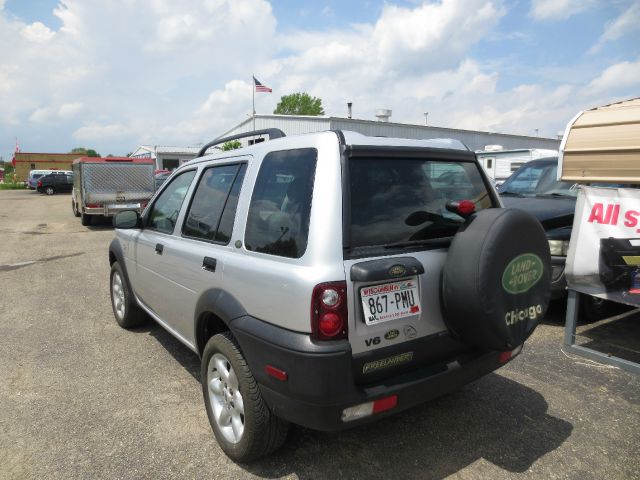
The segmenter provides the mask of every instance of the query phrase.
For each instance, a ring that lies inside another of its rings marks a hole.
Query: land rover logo
[[[388,331],[384,336],[384,338],[387,340],[392,340],[398,337],[399,335],[399,331],[396,329],[395,329]]]
[[[503,273],[502,280],[503,289],[507,292],[513,294],[525,293],[539,281],[543,273],[543,265],[541,260],[537,255],[530,253],[525,253],[516,257],[508,264]]]
[[[388,272],[390,276],[399,277],[405,275],[406,271],[406,269],[403,265],[397,264],[389,268]]]

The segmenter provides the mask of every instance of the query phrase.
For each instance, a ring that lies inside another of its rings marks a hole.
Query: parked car
[[[288,137],[278,130],[268,130],[271,140],[229,152],[204,155],[209,147],[238,137],[227,137],[205,145],[195,159],[179,167],[155,195],[145,211],[121,211],[115,217],[116,234],[109,248],[111,301],[116,322],[124,328],[137,327],[148,315],[201,357],[201,380],[205,405],[214,434],[225,453],[235,461],[250,461],[277,449],[285,440],[288,422],[326,431],[353,427],[411,407],[455,389],[497,369],[517,355],[545,312],[549,301],[550,257],[546,234],[534,216],[520,210],[500,208],[499,198],[473,153],[457,140],[415,140],[367,137],[356,133],[335,131]],[[446,177],[455,177],[455,185],[447,184]]]
[[[56,193],[67,193],[72,191],[73,185],[73,174],[68,174],[52,173],[52,174],[41,176],[37,181],[37,191],[48,195],[52,195]]]
[[[29,189],[36,190],[37,188],[37,183],[38,179],[46,175],[54,174],[65,175],[69,175],[73,173],[71,171],[57,170],[31,170],[27,178],[27,186]]]
[[[577,197],[579,188],[576,184],[557,180],[558,157],[549,157],[528,162],[511,175],[498,189],[505,206],[525,210],[536,216],[546,230],[551,255],[552,269],[551,291],[553,299],[565,298],[566,294],[565,264],[572,228]],[[587,295],[582,295],[581,311],[588,321],[594,321],[604,317],[609,313],[612,303],[603,299]]]

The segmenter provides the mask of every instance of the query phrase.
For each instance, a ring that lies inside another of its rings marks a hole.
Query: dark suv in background
[[[71,192],[73,187],[73,174],[61,174],[57,173],[55,174],[50,174],[39,178],[37,182],[37,191],[48,195],[52,195],[56,193]]]
[[[552,281],[551,285],[552,299],[563,299],[566,295],[565,263],[570,240],[579,186],[576,184],[557,180],[558,157],[549,157],[528,162],[517,170],[501,185],[497,188],[505,206],[525,210],[537,217],[546,231],[551,254],[552,268]],[[587,320],[593,321],[606,317],[613,305],[604,299],[582,294],[581,312]]]

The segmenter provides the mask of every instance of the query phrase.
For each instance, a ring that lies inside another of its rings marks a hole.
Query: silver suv
[[[243,463],[272,452],[285,441],[288,422],[326,431],[356,426],[408,408],[462,386],[502,366],[517,354],[548,308],[551,258],[544,230],[533,216],[519,210],[504,208],[474,154],[456,140],[414,140],[368,137],[351,132],[332,131],[289,137],[276,129],[219,139],[203,147],[198,157],[178,168],[162,186],[141,216],[135,211],[120,212],[113,220],[117,230],[109,249],[111,300],[116,321],[124,328],[136,327],[149,316],[202,358],[201,377],[206,409],[215,435],[226,455]],[[237,150],[205,156],[208,147],[233,139],[268,133],[270,140]]]

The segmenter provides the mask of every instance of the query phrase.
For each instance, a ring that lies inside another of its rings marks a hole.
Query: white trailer
[[[503,150],[500,146],[494,145],[487,145],[484,150],[480,150],[475,152],[479,161],[489,176],[495,180],[497,184],[501,184],[515,171],[530,160],[541,158],[558,156],[558,150],[538,149],[523,149]]]

